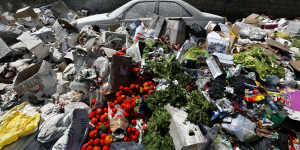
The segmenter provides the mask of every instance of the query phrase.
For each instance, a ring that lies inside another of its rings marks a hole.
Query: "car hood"
[[[77,28],[81,28],[86,25],[93,25],[101,23],[109,23],[113,18],[108,15],[108,13],[103,13],[105,14],[99,14],[86,17],[75,20],[75,22],[73,22],[74,26],[75,24]]]

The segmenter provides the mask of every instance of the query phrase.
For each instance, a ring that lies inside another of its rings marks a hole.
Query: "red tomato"
[[[106,145],[110,145],[112,143],[112,139],[113,140],[111,135],[109,135],[105,137],[104,142]]]
[[[88,150],[93,150],[93,147],[92,146],[88,146],[87,149]]]
[[[134,100],[131,104],[131,107],[134,108],[136,104]]]
[[[89,113],[89,118],[92,118],[97,114],[93,111]]]
[[[121,96],[122,92],[123,91],[117,91],[115,95],[117,97]]]
[[[121,51],[118,53],[121,55],[125,55],[125,53]]]
[[[144,131],[145,130],[147,129],[147,124],[146,123],[142,125],[144,126],[142,127]]]
[[[129,87],[124,87],[124,90],[127,91],[129,90]]]
[[[190,90],[191,86],[189,85],[187,85],[186,88],[186,90]]]
[[[96,114],[100,115],[102,113],[102,109],[101,108],[97,108],[95,112],[96,112]]]
[[[104,113],[100,118],[101,123],[102,122],[105,122],[108,118],[108,114],[106,113]]]
[[[96,117],[93,117],[90,122],[95,125],[96,125],[98,121]]]
[[[105,139],[106,136],[108,136],[104,133],[101,133],[101,137],[100,135],[101,139]]]
[[[93,106],[96,102],[96,98],[92,98],[91,102]]]
[[[140,133],[137,129],[135,132],[136,137],[137,135],[138,137]]]
[[[119,88],[120,90],[124,89],[124,86],[121,85]]]
[[[117,112],[117,109],[116,108],[112,108],[112,112],[115,113]]]
[[[129,114],[127,112],[123,112],[123,113],[125,117],[129,117]]]
[[[108,105],[110,108],[113,108],[114,106],[113,102],[109,102]]]
[[[151,90],[153,90],[154,89],[154,85],[150,85],[149,88]]]
[[[140,68],[136,67],[133,67],[133,71],[136,72],[140,72]]]
[[[135,87],[135,84],[130,84],[130,89],[135,89],[136,85]]]
[[[140,87],[137,83],[135,88],[137,89],[141,88]]]
[[[104,108],[104,112],[107,113],[108,112],[108,108]]]
[[[136,120],[131,120],[131,122],[134,126],[136,124]]]
[[[128,141],[128,137],[126,136],[124,136],[124,141],[127,142]]]
[[[93,130],[89,132],[89,137],[92,138],[96,138],[97,136],[97,130]]]
[[[102,149],[103,150],[109,150],[109,146],[108,145],[104,145]]]
[[[100,142],[100,143],[103,147],[104,143],[104,139],[101,139]]]
[[[86,143],[82,145],[81,150],[87,150],[88,144],[89,143]]]
[[[97,137],[94,141],[94,145],[98,145],[99,147],[100,143],[100,139],[98,138]]]
[[[101,150],[101,147],[100,146],[97,146],[93,147],[93,150]]]
[[[135,141],[136,139],[137,141],[137,136],[135,135],[130,135],[130,138]]]
[[[131,131],[131,127],[128,127],[127,129],[127,133],[131,133],[132,129]]]
[[[124,99],[126,98],[126,95],[121,95],[121,98]]]
[[[92,146],[94,143],[92,139],[91,138],[88,142],[88,146]]]

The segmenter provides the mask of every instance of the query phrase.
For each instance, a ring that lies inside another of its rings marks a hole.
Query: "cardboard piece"
[[[23,18],[28,17],[37,18],[38,16],[30,6],[17,10],[14,16],[16,18]]]
[[[246,19],[245,17],[245,23],[250,24],[257,26],[262,26],[265,24],[259,19],[260,15],[258,14],[252,13],[254,14],[249,15]]]
[[[22,95],[26,93],[41,96],[45,94],[50,96],[55,93],[56,87],[56,75],[52,69],[49,63],[45,61],[43,61],[39,63],[31,66],[18,73],[16,79],[15,77],[14,86],[14,90],[19,94],[17,95]]]
[[[162,32],[162,30],[164,26],[165,22],[165,18],[161,16],[154,16],[150,23],[149,28],[154,30],[154,39],[156,39],[160,37]]]
[[[124,47],[129,47],[128,44],[128,36],[125,34],[121,34],[119,33],[106,31],[106,32],[103,33],[103,40],[105,44],[106,42],[105,47],[107,47],[113,49],[117,49],[115,50],[122,49]]]
[[[108,48],[104,47],[100,48],[103,49],[107,57],[111,57],[118,51]]]
[[[280,50],[287,52],[289,52],[289,49],[280,43],[274,40],[270,39],[269,39],[266,41],[268,45],[271,45],[269,46],[274,47]]]
[[[51,28],[45,27],[43,27],[37,31],[31,34],[38,36],[42,41],[46,43],[51,42],[49,43],[54,42],[55,42],[55,38]]]
[[[198,150],[202,148],[203,148],[206,143],[206,139],[203,135],[199,127],[198,126],[186,121],[187,115],[187,114],[184,110],[175,108],[169,105],[165,106],[165,107],[171,116],[170,132],[169,130],[169,132],[173,140],[174,145],[176,150]],[[190,131],[192,131],[194,135],[190,135]]]
[[[223,74],[224,74],[224,72],[221,64],[217,56],[212,56],[208,58],[207,57],[206,62],[212,75],[214,79]]]
[[[297,71],[300,72],[300,60],[295,60],[297,61],[290,61],[291,66]]]
[[[185,40],[186,33],[185,29],[185,25],[186,25],[184,21],[182,19],[178,19],[176,20],[168,20],[167,23],[167,29],[166,34],[169,35],[169,41],[173,44],[183,44],[183,43]]]
[[[8,47],[4,41],[0,38],[0,59],[4,57],[9,53],[11,52],[10,48]]]
[[[130,75],[129,76],[132,67],[131,64],[132,58],[127,56],[113,55],[111,64],[110,81],[112,89],[118,89],[120,85],[126,85],[127,81],[128,82]]]
[[[41,40],[36,36],[31,35],[29,31],[27,32],[22,32],[24,33],[20,35],[17,39],[24,43],[25,44],[27,49],[30,50],[31,50],[41,44],[43,44],[42,40]]]
[[[53,24],[52,28],[55,34],[55,38],[59,41],[62,41],[68,34],[66,30],[61,26],[58,20]]]
[[[43,43],[43,41],[36,36],[30,34],[30,32],[25,32],[17,38],[19,40],[25,44],[27,49],[33,53],[36,56],[40,59],[42,59],[48,56],[49,54],[49,52],[50,46]]]

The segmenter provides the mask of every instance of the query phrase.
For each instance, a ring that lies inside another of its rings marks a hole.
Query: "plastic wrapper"
[[[250,38],[248,39],[255,40],[260,40],[264,39],[267,34],[267,32],[266,31],[254,26],[247,24],[239,22],[235,24],[240,27],[240,29],[239,33],[241,37]]]
[[[131,47],[126,50],[126,54],[132,57],[132,59],[136,62],[141,62],[141,54],[139,44],[139,42],[136,43],[131,46]]]
[[[106,82],[108,79],[110,69],[110,65],[109,60],[105,57],[98,57],[95,61],[93,65],[93,66],[95,69],[98,75],[98,77],[100,77],[102,82]]]
[[[42,95],[46,95],[50,96],[55,93],[56,89],[57,79],[56,80],[56,75],[52,69],[51,68],[49,63],[45,61],[41,62],[23,70],[23,71],[18,73],[17,77],[15,79],[14,85],[14,89],[18,94],[19,95],[24,95],[24,98],[28,98],[32,103],[38,103],[43,100],[42,99]]]
[[[25,102],[13,108],[0,117],[0,133],[2,137],[0,140],[0,149],[1,149],[6,145],[10,144],[16,141],[21,137],[29,135],[36,131],[37,128],[40,121],[40,113],[36,113],[38,112],[32,109],[35,109],[27,102]]]
[[[7,45],[2,39],[0,36],[0,59],[4,57],[11,52],[11,51]]]
[[[124,34],[117,33],[113,32],[109,32],[107,31],[103,33],[103,40],[106,44],[105,43],[105,47],[111,48],[117,50],[122,49],[124,47],[129,47],[128,40],[128,35]]]
[[[143,146],[139,144],[137,144],[133,142],[115,142],[110,146],[110,150],[144,150]]]
[[[71,119],[67,117],[64,117],[67,115],[63,114],[57,114],[59,115],[54,115],[54,116],[49,118],[42,123],[39,128],[39,133],[37,137],[37,140],[42,143],[52,142],[58,139],[62,136],[63,136],[64,132],[68,127],[68,126],[71,122]]]
[[[176,56],[176,59],[180,62],[182,62],[183,58],[184,54],[185,56],[186,51],[193,47],[195,44],[196,46],[196,42],[195,42],[191,40],[188,40],[184,42]]]
[[[249,140],[250,140],[256,136],[255,130],[256,126],[253,122],[246,118],[241,115],[239,115],[235,118],[224,118],[224,120],[231,120],[231,122],[227,123],[222,123],[222,127],[229,132],[235,135],[241,142],[245,142]]]
[[[110,108],[109,111],[108,117],[110,121],[110,128],[113,134],[113,136],[119,139],[121,139],[123,138],[127,128],[129,124],[127,119],[125,118],[123,114],[124,110],[118,105],[117,105],[114,107],[118,110],[117,111],[114,116],[112,116],[112,112]]]
[[[207,36],[208,50],[211,52],[218,52],[222,53],[228,49],[229,47],[229,43],[230,45],[229,39],[228,37],[224,37],[219,34],[216,32],[210,32]]]
[[[202,77],[204,78],[199,78],[196,82],[197,87],[198,85],[198,90],[200,90],[204,88],[207,84],[208,83],[210,82],[210,78],[208,77]]]
[[[64,69],[63,74],[63,79],[69,81],[73,80],[75,77],[76,72],[75,67],[75,65],[71,63],[72,64],[70,64]]]
[[[54,145],[52,149],[53,150],[79,150],[82,143],[83,143],[86,136],[87,135],[89,120],[86,116],[88,115],[88,111],[85,109],[75,109],[70,113],[71,123],[66,131],[65,129],[64,135],[58,139],[58,140]]]
[[[181,19],[177,20],[168,20],[167,23],[166,35],[170,36],[169,37],[169,39],[170,43],[175,44],[182,44],[184,42],[186,33],[185,28],[186,25],[185,22]]]

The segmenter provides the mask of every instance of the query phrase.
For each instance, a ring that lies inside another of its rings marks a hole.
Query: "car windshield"
[[[109,13],[107,13],[107,16],[112,16],[117,15],[123,11],[125,11],[126,8],[130,5],[132,4],[129,2],[127,3],[124,5],[123,5],[120,7]]]

